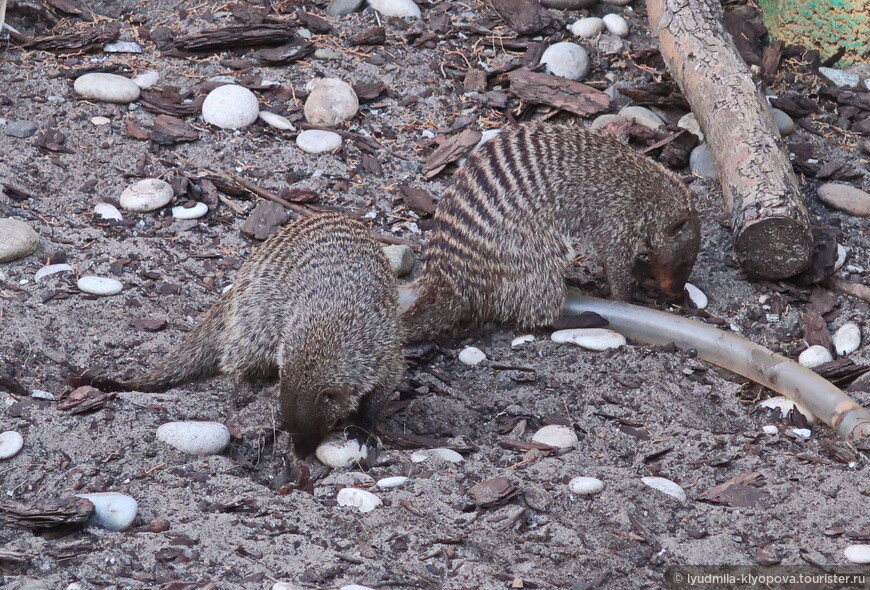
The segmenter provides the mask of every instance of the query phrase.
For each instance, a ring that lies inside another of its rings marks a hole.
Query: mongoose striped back
[[[674,174],[610,135],[592,133],[573,126],[538,123],[520,125],[506,130],[474,152],[455,175],[436,208],[431,237],[424,250],[425,261],[421,277],[409,286],[418,298],[403,315],[409,339],[428,337],[462,323],[501,322],[523,329],[552,324],[564,301],[564,271],[572,256],[571,238],[581,236],[590,241],[602,261],[614,298],[627,299],[631,292],[631,268],[640,249],[647,249],[660,287],[673,297],[681,293],[699,248],[699,223],[690,192]]]

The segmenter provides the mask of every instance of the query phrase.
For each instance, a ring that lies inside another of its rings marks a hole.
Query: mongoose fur
[[[401,324],[398,310],[396,281],[382,250],[362,223],[338,214],[320,214],[289,224],[256,249],[240,269],[233,287],[203,314],[199,322],[174,351],[164,357],[154,369],[138,377],[120,381],[98,377],[90,382],[103,390],[158,391],[224,373],[238,386],[280,378],[280,401],[284,425],[291,434],[297,454],[309,454],[332,428],[350,418],[364,428],[368,427],[399,382],[403,372]]]
[[[591,242],[604,268],[613,299],[627,300],[631,293],[631,269],[639,252],[646,249],[658,285],[667,296],[680,297],[699,250],[700,228],[691,193],[675,174],[610,135],[593,133],[574,126],[534,123],[507,129],[475,151],[454,176],[436,208],[431,237],[424,250],[425,260],[421,276],[402,291],[404,303],[411,305],[402,314],[409,340],[427,338],[463,323],[473,325],[488,321],[511,324],[523,330],[552,324],[560,311],[565,295],[564,272],[573,257],[571,237],[583,237]]]

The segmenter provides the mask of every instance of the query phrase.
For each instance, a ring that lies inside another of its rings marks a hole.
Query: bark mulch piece
[[[579,115],[592,115],[609,109],[610,100],[607,94],[582,83],[547,74],[534,72],[524,68],[512,72],[509,76],[511,93],[521,99],[533,104],[543,104],[564,110]]]
[[[423,166],[423,177],[426,179],[432,178],[442,171],[447,165],[458,160],[469,153],[482,137],[479,131],[471,129],[467,129],[456,135],[448,137],[440,136],[436,141],[440,140],[440,144],[438,148],[430,154]]]
[[[176,50],[184,52],[216,52],[244,47],[268,45],[278,45],[289,42],[296,37],[296,24],[290,22],[278,24],[233,25],[225,27],[209,29],[201,31],[175,39],[173,46]]]
[[[91,27],[84,29],[78,29],[73,32],[33,38],[12,33],[11,38],[25,49],[33,49],[51,52],[88,52],[102,49],[103,44],[119,39],[121,28],[120,23],[112,21],[96,23]]]
[[[523,35],[537,33],[552,23],[553,19],[549,13],[540,3],[529,0],[490,0],[489,3],[497,13],[514,32]]]
[[[199,140],[200,134],[189,124],[181,119],[168,115],[163,114],[156,117],[150,135],[150,139],[156,143],[162,145],[169,145],[180,142],[187,142]]]
[[[40,529],[51,528],[63,525],[80,524],[85,522],[93,515],[95,508],[92,502],[84,498],[72,497],[54,499],[31,502],[9,501],[0,503],[0,520],[7,524],[21,528],[32,529]]]

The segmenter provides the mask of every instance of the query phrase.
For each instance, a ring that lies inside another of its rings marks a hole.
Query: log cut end
[[[742,266],[749,274],[766,279],[784,279],[800,273],[809,266],[813,249],[812,235],[807,226],[790,217],[766,217],[747,224],[739,232],[735,239],[735,249]]]

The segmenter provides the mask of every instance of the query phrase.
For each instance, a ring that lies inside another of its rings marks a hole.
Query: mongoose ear
[[[670,236],[675,236],[681,232],[686,226],[690,220],[689,216],[680,219],[667,228],[666,232]]]
[[[319,392],[316,399],[317,404],[323,400],[328,399],[337,404],[341,404],[347,396],[347,393],[338,387],[326,387]]]

